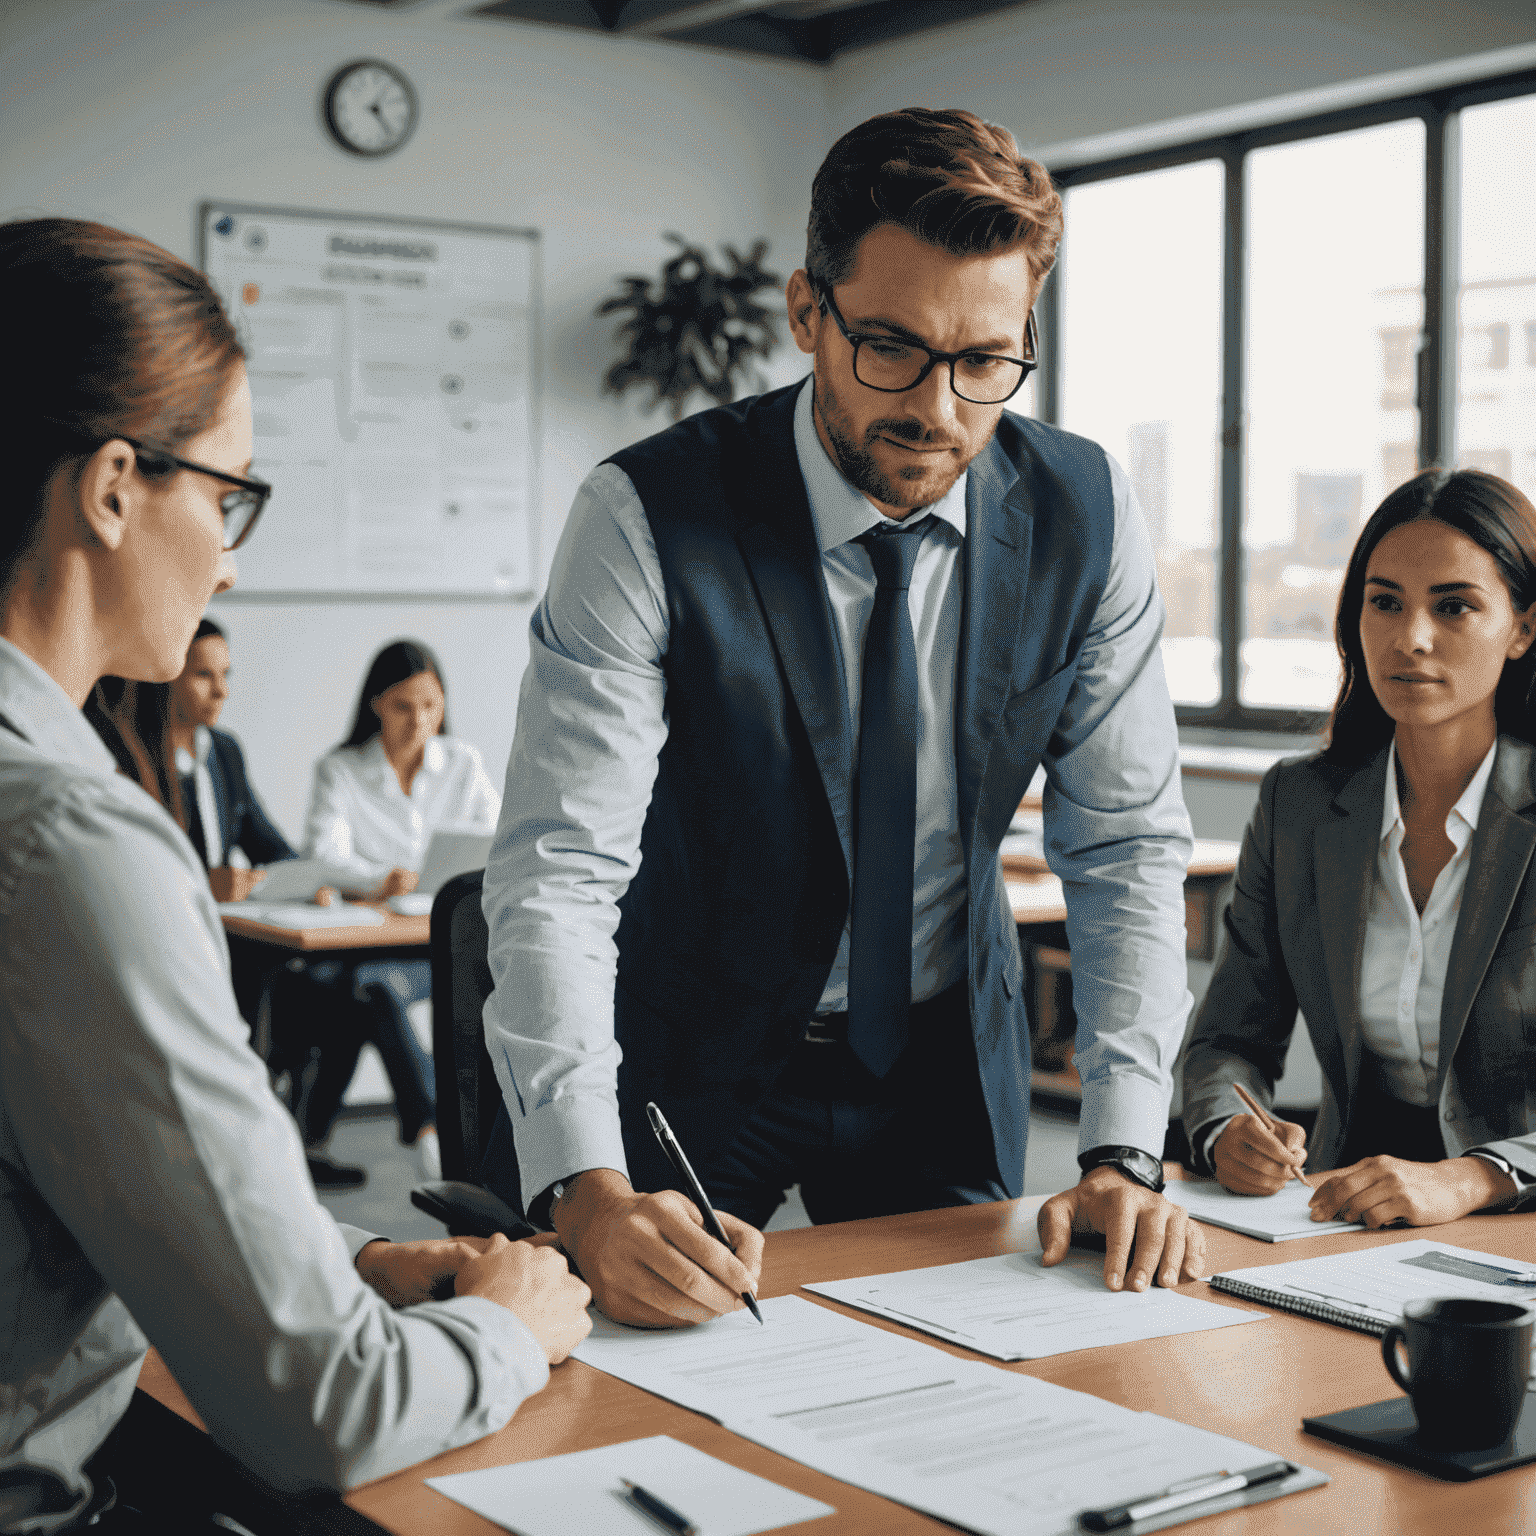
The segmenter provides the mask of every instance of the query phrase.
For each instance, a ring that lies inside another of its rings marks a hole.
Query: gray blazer
[[[1299,1006],[1322,1069],[1323,1098],[1306,1165],[1316,1171],[1338,1166],[1346,1138],[1362,1055],[1359,980],[1372,877],[1378,848],[1388,752],[1355,771],[1329,766],[1318,756],[1278,764],[1267,773],[1242,848],[1217,967],[1191,1033],[1184,1064],[1184,1122],[1196,1155],[1213,1122],[1245,1111],[1229,1084],[1241,1081],[1262,1103],[1271,1104]],[[1501,735],[1476,831],[1443,994],[1436,1096],[1448,1156],[1486,1147],[1536,1177],[1536,884],[1529,876],[1536,835],[1536,749]]]

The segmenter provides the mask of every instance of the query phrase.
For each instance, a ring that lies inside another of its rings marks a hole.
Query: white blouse
[[[1437,877],[1421,915],[1414,907],[1401,854],[1405,831],[1397,788],[1395,741],[1389,751],[1380,839],[1368,909],[1360,979],[1360,1013],[1365,1045],[1382,1063],[1382,1086],[1395,1098],[1419,1106],[1429,1105],[1437,1071],[1441,1009],[1447,969],[1465,885],[1472,840],[1497,751],[1492,746],[1448,816],[1444,828],[1456,851]]]
[[[395,866],[420,871],[433,831],[448,827],[493,831],[500,812],[500,795],[487,775],[476,747],[451,737],[437,736],[429,740],[421,767],[406,795],[377,735],[361,746],[337,748],[317,762],[305,832],[305,855],[353,872],[356,891],[372,891]]]

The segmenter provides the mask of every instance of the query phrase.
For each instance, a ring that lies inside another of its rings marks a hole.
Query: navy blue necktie
[[[916,753],[919,715],[916,656],[907,593],[928,517],[906,530],[873,530],[858,540],[870,554],[878,584],[863,651],[858,770],[855,788],[854,869],[848,990],[848,1042],[855,1055],[877,1078],[886,1075],[907,1044],[911,987],[916,804]]]

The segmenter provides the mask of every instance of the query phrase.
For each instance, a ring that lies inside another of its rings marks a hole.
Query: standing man
[[[1107,1234],[1105,1281],[1113,1288],[1194,1277],[1204,1256],[1198,1230],[1159,1193],[1171,1071],[1187,1011],[1181,889],[1191,838],[1179,788],[1176,731],[1158,648],[1163,616],[1147,534],[1123,471],[1093,443],[1004,411],[1036,362],[1032,305],[1056,255],[1063,213],[1048,176],[1006,133],[965,112],[912,109],[872,118],[834,145],[813,185],[806,266],[787,285],[789,322],[813,370],[805,383],[692,417],[599,465],[577,495],[533,629],[500,827],[484,884],[494,980],[485,1029],[506,1102],[483,1169],[489,1184],[557,1229],[604,1310],[617,1319],[666,1326],[729,1311],[757,1277],[763,1224],[795,1182],[814,1221],[833,1221],[1020,1195],[1029,1109],[1029,1047],[1018,940],[998,861],[998,845],[1038,764],[1046,768],[1047,857],[1066,885],[1083,1085],[1081,1181],[1041,1210],[1046,1263],[1061,1260],[1073,1226]],[[654,1098],[668,1115],[718,1209],[737,1255],[707,1237],[649,1131],[643,1105]]]

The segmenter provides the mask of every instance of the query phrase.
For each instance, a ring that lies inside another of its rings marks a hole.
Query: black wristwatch
[[[1099,1166],[1112,1166],[1128,1179],[1156,1193],[1161,1193],[1166,1185],[1162,1162],[1140,1148],[1120,1145],[1107,1145],[1094,1148],[1079,1155],[1078,1162],[1081,1170],[1085,1173]]]

